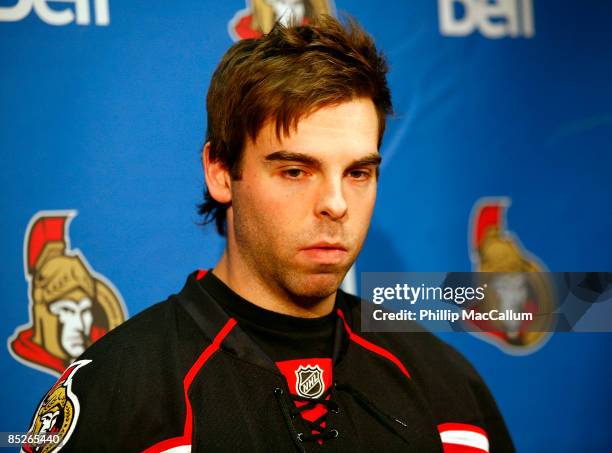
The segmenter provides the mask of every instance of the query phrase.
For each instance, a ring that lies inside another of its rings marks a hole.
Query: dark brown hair
[[[269,33],[257,39],[247,39],[237,42],[227,51],[213,74],[207,97],[207,111],[208,117],[206,141],[210,143],[210,160],[219,160],[229,170],[232,179],[239,179],[241,156],[247,135],[254,141],[266,121],[273,119],[276,123],[276,133],[280,140],[281,133],[288,135],[300,118],[321,108],[361,97],[370,97],[376,107],[379,123],[379,147],[382,140],[387,115],[392,113],[391,95],[385,78],[388,68],[383,55],[376,48],[372,38],[351,18],[346,27],[332,16],[320,15],[311,24],[286,27],[277,22]],[[218,232],[225,236],[227,206],[213,199],[206,188],[203,203],[198,206],[198,213],[204,216],[203,223],[215,222]]]

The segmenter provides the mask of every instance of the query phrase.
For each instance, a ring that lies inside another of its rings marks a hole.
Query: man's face
[[[232,201],[228,213],[228,227],[240,258],[255,271],[265,284],[297,301],[308,302],[329,296],[335,292],[360,251],[368,229],[376,197],[379,156],[377,148],[378,134],[378,121],[374,103],[369,99],[361,98],[334,106],[325,107],[301,119],[289,136],[276,137],[274,122],[269,122],[263,127],[254,143],[247,139],[241,163],[241,179],[231,182]]]

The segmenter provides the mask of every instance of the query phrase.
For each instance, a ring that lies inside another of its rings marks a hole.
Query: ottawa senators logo
[[[494,321],[479,321],[473,323],[484,331],[477,336],[496,345],[506,352],[514,354],[528,354],[540,348],[550,336],[554,303],[553,287],[545,273],[545,268],[537,258],[523,248],[517,238],[505,229],[505,212],[510,204],[509,198],[494,199],[486,198],[477,202],[472,212],[470,241],[471,255],[474,271],[484,273],[493,273],[490,277],[480,273],[481,280],[478,285],[487,285],[486,298],[475,309],[485,312],[492,310],[532,313],[532,321],[524,321],[511,319]]]
[[[323,378],[323,371],[318,365],[305,367],[301,365],[295,370],[296,378],[296,393],[300,396],[307,398],[318,398],[325,392],[325,386]]]
[[[19,361],[28,366],[58,376],[91,344],[125,320],[126,311],[119,293],[106,278],[94,271],[79,250],[70,248],[68,226],[72,218],[77,215],[75,211],[59,211],[55,212],[40,212],[33,217],[28,226],[24,242],[24,272],[29,285],[29,300],[30,322],[17,328],[13,336],[8,339],[9,352]]]
[[[72,380],[78,369],[90,363],[92,360],[78,360],[68,367],[54,386],[49,391],[39,406],[28,434],[32,436],[53,437],[59,440],[59,442],[48,442],[37,445],[23,445],[21,452],[32,453],[51,453],[60,450],[62,446],[69,438],[73,431],[79,416],[80,408],[78,399],[72,390]]]
[[[328,0],[247,0],[245,9],[239,11],[229,23],[228,28],[230,35],[234,41],[251,38],[257,38],[270,31],[276,21],[286,25],[293,22],[300,24],[306,24],[319,14],[333,14],[334,5]]]

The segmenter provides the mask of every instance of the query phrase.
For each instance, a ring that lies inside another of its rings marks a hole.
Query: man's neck
[[[336,296],[336,292],[322,299],[303,305],[294,300],[280,288],[270,285],[263,276],[254,270],[252,266],[247,266],[241,259],[232,259],[226,248],[223,255],[213,270],[213,274],[241,297],[262,308],[279,313],[297,317],[310,318],[325,316],[332,311]]]

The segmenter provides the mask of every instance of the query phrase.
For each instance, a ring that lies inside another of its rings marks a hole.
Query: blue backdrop
[[[211,228],[200,229],[195,209],[204,188],[199,153],[205,131],[205,96],[212,71],[236,34],[236,24],[248,22],[252,6],[250,0],[150,2],[0,0],[0,144],[4,165],[1,173],[3,223],[0,237],[1,283],[4,295],[0,334],[8,343],[0,357],[2,371],[0,431],[25,431],[42,394],[55,382],[51,371],[26,361],[10,348],[17,332],[31,321],[28,273],[23,261],[28,257],[28,225],[40,211],[74,211],[66,254],[78,249],[88,262],[90,272],[114,286],[118,306],[133,314],[179,290],[189,271],[214,266],[224,245]],[[612,271],[612,153],[612,3],[599,0],[570,1],[506,0],[390,0],[380,3],[338,0],[311,2],[314,6],[323,4],[334,13],[348,12],[362,23],[388,55],[396,116],[390,120],[384,143],[379,199],[367,243],[357,264],[357,275],[362,271],[467,271],[478,267],[472,259],[469,238],[474,206],[487,197],[508,198],[507,231],[549,271]],[[612,444],[609,409],[612,399],[611,334],[554,334],[548,341],[518,355],[467,333],[443,336],[466,355],[486,379],[506,419],[519,451],[602,451]]]

